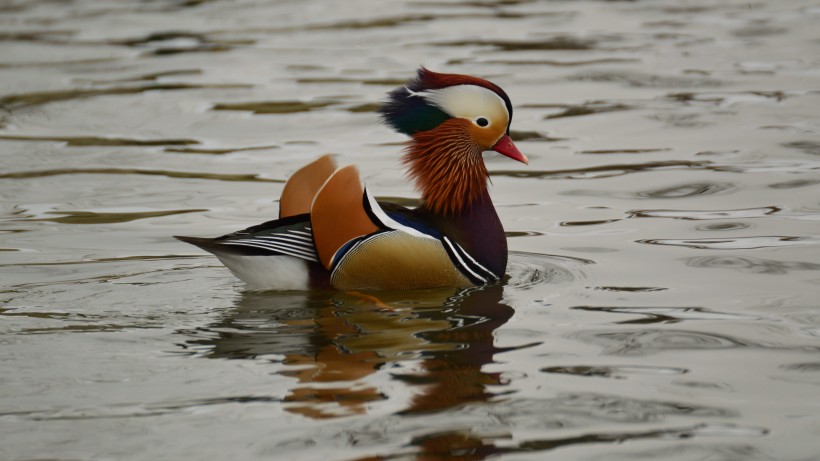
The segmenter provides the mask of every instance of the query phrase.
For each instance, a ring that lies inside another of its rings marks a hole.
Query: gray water
[[[820,6],[814,1],[344,1],[72,1],[2,0],[0,12],[0,460],[486,460],[816,460],[820,455]],[[214,258],[169,236],[217,236],[276,217],[278,196],[288,175],[322,153],[336,153],[341,164],[356,164],[375,195],[413,205],[416,194],[398,163],[403,138],[379,124],[373,108],[421,63],[437,71],[481,75],[504,87],[514,102],[513,137],[532,162],[527,167],[488,153],[493,198],[507,230],[511,255],[505,284],[481,289],[387,293],[249,292]]]

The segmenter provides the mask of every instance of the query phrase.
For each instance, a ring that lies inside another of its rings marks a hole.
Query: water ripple
[[[636,197],[643,198],[659,199],[682,198],[716,194],[728,191],[734,189],[735,185],[731,183],[721,182],[712,182],[705,181],[701,182],[686,183],[678,185],[643,191],[636,193]]]
[[[793,149],[799,150],[806,154],[816,156],[820,156],[820,143],[813,141],[807,141],[798,141],[781,144],[785,147]]]
[[[769,187],[775,189],[790,189],[795,188],[806,187],[815,185],[820,184],[820,179],[800,179],[796,180],[792,180],[774,183],[770,184]]]
[[[632,307],[628,306],[622,307],[577,306],[570,308],[575,310],[627,314],[634,314],[642,316],[642,318],[617,322],[617,324],[652,324],[656,323],[667,324],[677,323],[684,320],[761,320],[761,316],[755,316],[733,313],[715,311],[701,307]]]
[[[206,209],[183,209],[179,210],[166,210],[135,212],[110,212],[104,213],[100,212],[80,211],[56,211],[46,212],[46,214],[53,214],[64,215],[57,217],[21,219],[17,221],[47,221],[65,224],[106,224],[130,222],[136,220],[167,216],[190,213],[209,211]]]
[[[642,355],[656,353],[671,350],[716,350],[756,346],[746,341],[728,336],[696,331],[664,329],[651,329],[645,328],[637,331],[583,331],[571,335],[572,338],[588,343],[600,345],[604,348],[603,353],[609,355]]]
[[[599,114],[609,112],[630,110],[634,107],[625,104],[596,101],[592,101],[579,105],[565,105],[561,104],[557,105],[547,104],[531,104],[523,106],[529,108],[560,108],[562,111],[544,116],[544,119],[551,119]]]
[[[604,64],[621,64],[640,63],[642,59],[634,58],[602,58],[598,59],[568,60],[544,59],[518,60],[505,59],[481,61],[484,63],[493,64],[509,65],[516,66],[545,66],[568,67],[593,66]]]
[[[308,112],[313,110],[327,107],[338,103],[338,101],[312,101],[308,102],[300,101],[262,101],[260,102],[219,103],[213,105],[212,110],[221,111],[247,111],[256,114],[286,114],[302,112]]]
[[[759,101],[773,100],[779,102],[792,95],[782,91],[740,91],[736,92],[689,92],[671,93],[666,96],[668,99],[687,104],[698,103],[703,103],[711,105],[717,105],[730,104],[741,101],[746,102],[753,100],[761,100]]]
[[[164,152],[173,153],[198,154],[209,155],[222,155],[237,152],[277,149],[280,146],[272,145],[266,145],[262,146],[235,147],[229,148],[196,148],[174,147],[168,147],[164,148]]]
[[[32,136],[10,135],[0,135],[0,140],[19,141],[46,142],[61,142],[70,147],[99,146],[136,146],[140,147],[149,146],[173,146],[196,145],[200,142],[192,139],[142,139],[86,136]]]
[[[693,169],[706,169],[711,162],[677,161],[656,161],[636,164],[622,164],[602,165],[584,168],[559,170],[497,170],[489,172],[491,176],[503,176],[519,178],[554,179],[593,179],[619,176],[631,173],[662,170]],[[689,193],[685,191],[678,196],[698,195],[708,193],[716,193],[709,190],[717,189],[720,185],[699,185],[703,191]],[[639,196],[646,194],[652,198],[666,198],[660,196],[654,197],[655,192],[639,193]],[[669,193],[677,193],[673,191]]]
[[[685,210],[663,209],[634,210],[627,212],[626,218],[617,218],[601,220],[579,221],[569,221],[561,222],[560,226],[585,226],[607,224],[620,221],[624,219],[641,218],[659,218],[689,220],[714,220],[748,218],[758,218],[782,212],[782,208],[774,206],[728,210]],[[697,230],[731,230],[748,228],[752,226],[745,223],[718,223],[698,226]]]
[[[717,407],[685,402],[635,398],[611,394],[591,392],[564,392],[554,397],[541,399],[523,398],[501,402],[486,408],[468,408],[476,417],[483,416],[490,419],[513,422],[517,426],[528,427],[544,425],[545,419],[557,427],[574,427],[589,424],[599,424],[606,421],[636,423],[658,421],[668,417],[692,416],[703,417],[731,417],[736,415],[735,411]],[[682,371],[669,369],[671,375]]]
[[[666,209],[644,210],[635,210],[628,212],[628,218],[669,218],[687,220],[739,219],[740,218],[754,218],[766,216],[780,212],[782,208],[775,206],[768,206],[766,207],[761,207],[741,209],[717,210],[676,210]]]
[[[820,362],[803,362],[801,363],[794,363],[781,365],[780,368],[784,370],[801,372],[812,373],[820,373]]]
[[[694,230],[705,231],[722,231],[737,230],[750,228],[753,226],[747,223],[733,222],[726,223],[713,223],[703,224],[695,227]]]
[[[608,82],[625,84],[632,87],[667,88],[690,88],[713,87],[722,86],[724,82],[713,79],[671,76],[667,76],[629,72],[589,72],[570,76],[568,80],[575,81]]]
[[[624,148],[622,149],[610,149],[588,150],[583,150],[578,153],[585,154],[603,155],[614,154],[641,154],[663,152],[672,150],[668,148],[651,148],[647,149],[643,148]]]
[[[229,40],[216,38],[198,33],[183,31],[165,31],[161,32],[153,32],[138,38],[105,41],[106,44],[124,46],[143,49],[145,55],[164,56],[183,53],[198,52],[223,52],[228,51],[238,46],[246,46],[254,44],[253,40],[245,39]]]
[[[657,375],[666,376],[687,374],[689,370],[684,368],[644,365],[611,365],[609,366],[555,366],[542,368],[540,371],[546,373],[563,374],[587,377],[601,377],[619,379],[626,379],[628,375]]]
[[[583,277],[582,266],[594,264],[594,261],[582,258],[515,251],[511,251],[507,269],[508,277],[507,286],[522,289],[528,289],[547,284],[565,284]]]
[[[686,259],[687,266],[698,268],[706,268],[729,269],[745,273],[779,275],[787,274],[791,271],[812,270],[816,271],[820,269],[820,264],[816,263],[799,261],[782,261],[750,257],[724,256],[700,256]]]
[[[782,247],[816,245],[820,242],[820,237],[778,236],[754,236],[750,237],[725,238],[719,239],[712,238],[690,239],[646,239],[636,241],[639,243],[657,245],[678,246],[696,249],[727,250],[728,249],[752,249],[772,247]]]
[[[435,46],[450,47],[460,47],[465,46],[474,47],[481,46],[503,51],[520,51],[524,50],[528,51],[561,50],[589,50],[597,48],[600,39],[584,38],[565,36],[558,36],[551,38],[547,38],[540,40],[483,40],[451,41],[434,43]]]
[[[161,176],[172,178],[197,179],[202,179],[222,181],[272,182],[279,183],[284,183],[284,180],[278,179],[264,178],[256,174],[199,173],[194,172],[159,170],[150,170],[131,168],[67,168],[65,169],[22,171],[4,173],[0,173],[0,179],[23,179],[67,175],[97,174],[110,175],[138,175]]]
[[[74,89],[13,94],[0,97],[0,108],[10,110],[44,105],[49,103],[102,96],[136,94],[158,91],[171,91],[205,89],[248,89],[250,85],[232,84],[213,84],[164,83],[160,84],[151,84],[139,86],[80,89]]]

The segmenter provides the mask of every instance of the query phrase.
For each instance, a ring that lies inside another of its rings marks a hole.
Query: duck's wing
[[[284,218],[310,212],[312,201],[327,180],[338,168],[331,155],[325,155],[299,169],[289,178],[284,187],[280,199],[280,208],[279,217]]]
[[[329,286],[329,272],[319,264],[313,243],[309,217],[306,213],[282,219],[271,221],[214,239],[178,236],[175,238],[199,247],[217,256],[225,266],[252,289],[303,290],[315,288],[325,288]]]
[[[319,260],[326,268],[330,269],[339,249],[351,240],[377,232],[380,228],[367,213],[363,205],[364,190],[357,169],[351,165],[336,170],[327,180],[316,195],[311,206],[310,217],[316,249]]]
[[[218,256],[230,254],[240,256],[290,256],[313,262],[318,261],[311,231],[309,214],[301,214],[281,219],[270,221],[239,231],[216,238],[206,238],[179,236],[174,237],[180,240],[195,245]]]

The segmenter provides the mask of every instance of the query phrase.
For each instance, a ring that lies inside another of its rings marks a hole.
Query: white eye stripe
[[[475,85],[463,84],[435,90],[428,90],[412,94],[421,97],[443,110],[453,117],[464,118],[475,121],[479,118],[485,118],[491,123],[500,121],[506,124],[509,120],[509,114],[504,100],[496,93],[486,88]]]

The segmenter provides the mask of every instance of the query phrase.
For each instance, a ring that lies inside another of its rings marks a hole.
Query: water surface
[[[819,6],[812,1],[388,1],[30,1],[0,1],[0,456],[4,460],[281,459],[304,460],[811,460],[820,454],[820,71]],[[510,241],[509,279],[500,285],[476,289],[370,293],[308,292],[250,293],[215,258],[169,237],[176,234],[215,236],[270,219],[287,175],[324,152],[335,153],[340,163],[355,163],[375,194],[411,206],[417,196],[398,163],[402,138],[380,124],[374,112],[385,93],[408,78],[420,63],[439,71],[483,75],[505,88],[514,102],[513,137],[532,163],[526,167],[487,153],[493,196]]]

